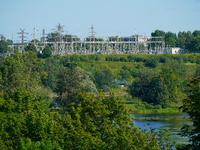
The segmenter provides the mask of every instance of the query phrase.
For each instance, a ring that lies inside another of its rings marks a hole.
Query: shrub
[[[137,57],[135,58],[136,62],[143,62],[145,60],[143,59],[145,58]]]
[[[147,60],[145,64],[145,66],[149,67],[156,68],[158,64],[158,61],[156,59],[152,59],[152,58],[148,60]]]
[[[195,63],[195,59],[194,55],[190,55],[188,58],[188,61],[192,63]]]
[[[200,55],[198,55],[196,59],[196,63],[199,64],[200,64]]]

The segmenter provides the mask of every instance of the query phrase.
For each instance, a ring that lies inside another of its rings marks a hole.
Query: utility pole
[[[92,30],[89,32],[91,35],[92,40],[93,39],[95,35],[96,32],[94,32],[94,29],[93,24],[90,29]]]
[[[89,32],[91,34],[90,39],[90,54],[94,52],[94,49],[95,45],[93,43],[93,52],[91,52],[92,47],[91,43],[93,42],[91,41],[96,41],[94,39],[96,31],[95,33],[94,30],[94,29],[93,24],[90,29],[92,30]]]
[[[59,38],[59,42],[62,42],[63,37],[62,33],[64,32],[63,28],[64,27],[60,25],[60,22],[57,27],[58,36]]]
[[[43,27],[43,40],[42,38],[43,42],[45,48],[45,29]]]
[[[34,46],[36,42],[35,40],[36,38],[35,39],[36,35],[36,31],[39,31],[35,29],[35,28],[34,26],[34,31],[33,35],[34,41]]]
[[[23,35],[25,34],[29,34],[23,31],[26,29],[21,29],[20,27],[21,32],[17,33],[22,35],[18,37],[21,38],[22,50],[23,52],[24,50],[24,41],[28,41],[24,39],[29,37]]]

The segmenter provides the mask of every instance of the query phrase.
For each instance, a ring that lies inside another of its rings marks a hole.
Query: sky
[[[33,39],[34,26],[36,30],[36,38],[39,40],[42,35],[42,30],[45,29],[46,34],[53,32],[53,29],[60,23],[63,27],[65,34],[70,34],[80,36],[78,37],[88,36],[92,25],[93,25],[95,34],[96,37],[117,36],[128,36],[135,35],[150,36],[152,32],[158,29],[167,32],[172,32],[178,34],[179,31],[189,31],[200,30],[200,0],[0,0],[0,33],[8,39],[12,39],[15,41],[20,40],[18,32],[20,32],[20,28],[25,30],[28,34],[28,41]]]

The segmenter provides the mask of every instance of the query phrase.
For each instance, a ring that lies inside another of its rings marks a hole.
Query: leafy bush
[[[84,55],[80,55],[79,57],[80,61],[84,62],[88,62],[89,60],[88,56]]]
[[[80,55],[74,54],[70,56],[70,61],[73,62],[79,62],[80,61],[79,56]]]
[[[154,106],[145,102],[144,104],[146,109],[154,109]]]
[[[156,105],[155,104],[154,109],[162,109],[162,106],[160,105]]]
[[[200,64],[200,55],[198,55],[196,59],[196,63],[199,64]]]
[[[123,57],[120,57],[120,62],[127,62],[127,59]]]
[[[144,58],[138,57],[136,57],[135,60],[137,62],[144,62]]]
[[[195,63],[196,61],[194,55],[190,55],[188,58],[188,61],[192,63]]]
[[[162,63],[166,63],[168,58],[164,56],[160,56],[162,57],[159,57],[159,62]]]
[[[89,55],[89,60],[96,61],[100,60],[100,58],[98,54],[92,54],[94,55]]]
[[[132,55],[130,55],[126,58],[128,58],[129,62],[135,62],[135,57]]]
[[[151,59],[153,58],[149,59],[148,59],[145,64],[145,66],[149,67],[156,68],[158,64],[158,61],[155,59]]]

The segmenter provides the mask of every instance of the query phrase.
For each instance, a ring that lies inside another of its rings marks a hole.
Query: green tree
[[[26,46],[25,51],[28,51],[37,52],[37,50],[34,44],[33,43],[29,43],[27,47]]]
[[[70,61],[73,62],[79,62],[80,61],[79,56],[80,55],[74,54],[70,56]]]
[[[13,40],[7,39],[6,41],[8,44],[9,45],[13,45]]]
[[[179,32],[178,35],[177,43],[177,47],[184,48],[185,48],[186,42],[186,34],[188,33],[184,32]]]
[[[165,35],[165,32],[161,30],[155,30],[155,32],[153,32],[152,31],[151,36],[162,36],[164,39]]]
[[[163,68],[161,72],[161,75],[164,80],[164,84],[165,84],[169,94],[169,100],[175,102],[179,101],[178,100],[178,95],[180,94],[178,94],[180,91],[178,87],[180,83],[180,78],[176,75],[175,74],[172,68]]]
[[[176,34],[171,32],[167,32],[166,34],[165,32],[165,45],[170,45],[172,47],[176,47],[177,39]]]
[[[193,37],[191,41],[191,52],[198,53],[200,52],[200,36],[195,36],[197,37]]]
[[[77,104],[71,104],[70,107],[71,111],[67,116],[71,123],[66,126],[73,132],[70,132],[68,140],[66,140],[66,145],[69,146],[64,148],[69,149],[76,149],[81,146],[86,146],[81,148],[85,149],[89,148],[96,149],[131,149],[136,150],[141,149],[169,149],[174,145],[170,138],[167,134],[160,131],[161,134],[150,132],[143,132],[138,130],[134,125],[131,115],[132,112],[126,108],[124,104],[122,104],[122,99],[119,97],[115,97],[114,93],[110,93],[110,97],[105,98],[104,93],[98,93],[98,98],[96,101],[94,96],[90,94],[86,93],[80,93],[78,99]],[[75,137],[75,133],[80,133],[80,135]],[[161,139],[158,142],[157,137]],[[164,140],[168,138],[168,141]],[[75,141],[73,143],[70,141]],[[160,145],[157,143],[162,143]],[[87,138],[90,137],[90,140]],[[82,136],[82,138],[79,137]]]
[[[6,94],[0,96],[0,139],[1,149],[36,149],[40,150],[47,149],[51,150],[74,149],[101,149],[105,150],[110,149],[130,149],[137,150],[150,149],[154,150],[165,149],[163,150],[170,149],[174,143],[167,132],[162,132],[160,129],[159,133],[152,130],[149,132],[141,131],[135,126],[131,116],[131,111],[126,108],[122,102],[122,98],[116,96],[112,93],[110,93],[110,97],[106,98],[102,92],[98,94],[98,98],[96,101],[94,95],[83,92],[78,94],[76,104],[72,103],[68,105],[70,111],[69,111],[64,115],[59,114],[56,112],[49,112],[48,107],[48,103],[41,97],[35,97],[32,92],[27,93],[25,88],[21,89],[17,89],[13,94],[9,96]]]
[[[132,77],[129,71],[127,70],[123,70],[121,69],[119,73],[120,77],[121,75],[121,80],[131,81]]]
[[[48,34],[47,37],[47,41],[50,42],[54,42],[59,41],[58,36],[59,38],[59,33],[52,33],[52,32]]]
[[[67,105],[72,102],[76,103],[78,94],[78,92],[86,91],[87,92],[97,92],[96,86],[95,85],[90,79],[91,74],[80,68],[70,65],[72,66],[64,67],[60,70],[60,72],[58,78],[56,88],[57,86],[56,90],[59,96],[57,99],[57,102],[62,106],[63,114],[65,113],[67,109]]]
[[[192,52],[192,48],[191,45],[192,47],[191,43],[193,35],[192,35],[191,31],[189,31],[186,33],[186,37],[185,46],[186,50],[188,50],[188,52]]]
[[[200,30],[195,30],[192,34],[194,37],[199,36],[200,36]]]
[[[158,64],[158,61],[156,59],[152,58],[148,59],[145,63],[145,66],[152,67],[152,68],[156,68]]]
[[[155,32],[153,32],[152,31],[151,36],[156,37],[162,37],[160,38],[154,38],[150,40],[153,41],[160,41],[165,39],[165,32],[161,30],[155,30]],[[154,42],[153,44],[152,42],[151,47],[154,48],[155,46]],[[161,44],[156,44],[156,46],[161,46]],[[149,44],[148,47],[150,46]]]
[[[152,103],[155,105],[162,105],[162,107],[166,107],[168,104],[168,92],[163,79],[159,74],[151,70],[142,70],[138,72],[138,77],[136,77],[134,82],[129,86],[130,92],[130,93],[133,97],[137,97],[141,99],[143,102]]]
[[[196,63],[199,64],[200,64],[200,58],[199,54],[196,58]]]
[[[110,86],[111,86],[113,78],[113,74],[111,69],[108,66],[104,65],[105,66],[101,66],[101,68],[95,69],[93,72],[93,76],[94,76],[93,80],[98,90],[101,89],[103,89],[103,91],[108,91]]]
[[[199,116],[200,110],[200,86],[199,86],[200,81],[200,77],[196,78],[194,78],[190,79],[190,83],[187,85],[191,88],[190,89],[187,94],[188,95],[186,99],[183,100],[183,105],[182,107],[184,112],[188,113],[193,122],[192,130],[188,125],[183,126],[181,130],[182,131],[182,135],[185,136],[189,137],[189,140],[191,143],[181,148],[187,150],[191,149],[194,150],[198,150],[200,146],[200,114]]]
[[[6,95],[8,94],[0,95],[0,130],[1,148],[3,147],[6,149],[18,149],[22,144],[23,139],[29,139],[33,142],[42,141],[42,140],[47,141],[51,138],[50,143],[55,140],[53,136],[51,136],[51,133],[58,138],[58,131],[53,128],[57,126],[57,129],[59,129],[55,122],[54,123],[49,120],[53,119],[49,117],[47,113],[48,111],[48,103],[41,98],[43,97],[34,97],[33,93],[29,92],[28,94],[25,90],[27,89],[21,88],[17,90],[11,95],[10,96]],[[28,143],[26,144],[27,148],[28,148]]]
[[[45,45],[47,46],[42,50],[42,58],[47,58],[52,57],[52,51],[49,45]]]
[[[47,76],[43,76],[42,79],[42,84],[46,87],[50,87],[54,93],[56,90],[56,85],[58,78],[59,72],[60,74],[61,65],[59,59],[54,58],[56,57],[51,57],[46,59],[45,58],[44,69],[44,70],[47,74]]]
[[[36,90],[38,87],[42,76],[45,76],[45,72],[43,70],[43,66],[41,60],[38,59],[36,53],[30,52],[26,53],[22,53],[24,54],[19,53],[15,53],[9,57],[7,57],[4,63],[1,68],[1,84],[0,89],[1,87],[1,92],[5,92],[9,94],[13,93],[15,88],[20,87],[25,87],[27,90],[27,92],[31,90]]]
[[[6,38],[2,35],[0,33],[0,39],[1,37],[0,44],[0,53],[6,53],[9,49],[7,41],[6,43]]]

